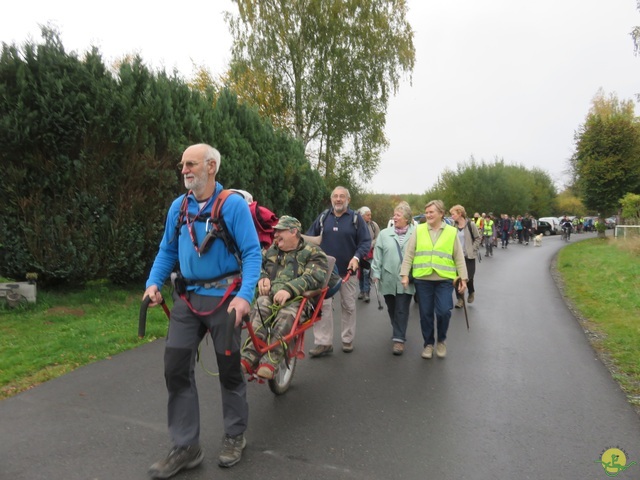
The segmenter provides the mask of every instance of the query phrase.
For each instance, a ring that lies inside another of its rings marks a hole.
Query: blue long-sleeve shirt
[[[229,252],[222,239],[216,239],[205,253],[199,256],[194,247],[187,225],[183,223],[178,236],[176,228],[184,195],[173,201],[168,211],[164,234],[160,243],[159,250],[150,272],[146,287],[155,285],[160,289],[179,260],[182,275],[189,280],[209,280],[239,271],[240,267],[234,255]],[[242,262],[242,285],[237,295],[251,303],[254,297],[255,287],[260,276],[262,259],[259,241],[248,205],[241,195],[230,195],[221,207],[221,215],[231,236],[236,242]],[[214,194],[205,204],[201,210],[193,194],[188,197],[188,213],[194,215],[201,214],[210,215],[213,203],[223,188],[217,181]],[[198,286],[192,286],[188,288],[201,295],[218,296],[224,295],[226,289],[206,288]],[[193,221],[191,226],[199,245],[205,237],[205,222]]]
[[[340,275],[345,277],[350,260],[355,256],[360,260],[367,255],[371,247],[371,236],[366,223],[359,213],[349,209],[339,217],[335,217],[332,208],[323,220],[324,229],[320,223],[320,215],[306,233],[311,236],[319,236],[322,230],[322,238],[320,246],[325,253],[336,258],[336,263]],[[354,215],[358,216],[356,223],[358,228],[354,225]]]

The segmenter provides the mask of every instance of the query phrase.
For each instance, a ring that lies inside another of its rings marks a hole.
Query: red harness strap
[[[190,302],[185,294],[179,294],[180,298],[184,301],[192,312],[197,315],[202,316],[207,316],[212,314],[216,312],[225,302],[229,297],[234,290],[241,284],[241,279],[242,278],[238,277],[234,279],[225,292],[220,302],[213,310],[205,312],[201,312],[195,309]]]

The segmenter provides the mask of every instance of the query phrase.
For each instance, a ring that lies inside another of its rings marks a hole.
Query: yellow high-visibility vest
[[[484,225],[483,234],[486,236],[491,236],[493,232],[493,226],[494,222],[490,219],[486,219]]]
[[[453,256],[453,251],[457,234],[457,229],[446,224],[435,245],[433,245],[428,228],[428,224],[420,224],[416,229],[416,252],[413,260],[412,271],[414,278],[420,278],[430,275],[435,271],[440,277],[455,280],[457,271]]]

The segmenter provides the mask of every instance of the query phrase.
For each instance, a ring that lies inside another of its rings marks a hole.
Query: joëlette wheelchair
[[[305,332],[321,319],[321,312],[324,301],[338,291],[342,282],[347,282],[352,272],[349,271],[345,277],[337,284],[329,287],[329,283],[336,261],[334,257],[327,256],[328,262],[327,277],[322,288],[316,290],[304,292],[291,329],[289,333],[268,343],[257,336],[249,318],[245,318],[243,327],[247,330],[248,338],[253,342],[253,347],[261,357],[279,346],[283,346],[284,354],[275,371],[274,378],[266,380],[272,392],[278,395],[284,394],[290,387],[298,359],[305,358],[304,347],[304,338]],[[252,374],[248,380],[265,381]],[[312,312],[306,320],[303,316],[305,310]]]
[[[252,342],[255,350],[261,356],[281,345],[283,346],[284,352],[283,358],[276,368],[274,378],[267,381],[272,392],[278,395],[282,395],[289,389],[295,370],[297,360],[305,357],[304,348],[304,333],[320,320],[323,303],[340,289],[342,282],[346,282],[354,272],[348,271],[345,277],[330,288],[329,284],[335,265],[335,257],[327,256],[328,262],[327,277],[322,288],[316,290],[304,292],[291,329],[289,333],[283,337],[279,337],[272,342],[268,343],[257,337],[254,329],[248,316],[243,319],[243,326]],[[228,313],[226,324],[225,354],[231,355],[231,348],[235,326],[235,309]],[[138,333],[139,339],[145,336],[147,310],[150,302],[149,297],[145,297],[142,303],[139,316]],[[161,305],[166,315],[170,320],[170,311],[163,299]],[[302,315],[306,308],[311,310],[311,315],[305,320]],[[249,379],[264,382],[253,374]]]

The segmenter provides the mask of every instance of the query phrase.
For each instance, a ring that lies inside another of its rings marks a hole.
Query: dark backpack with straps
[[[324,234],[323,233],[324,227],[324,223],[328,215],[332,210],[333,209],[326,209],[319,215],[320,235]],[[355,229],[357,230],[358,226],[358,213],[355,211],[353,211],[353,224]]]

